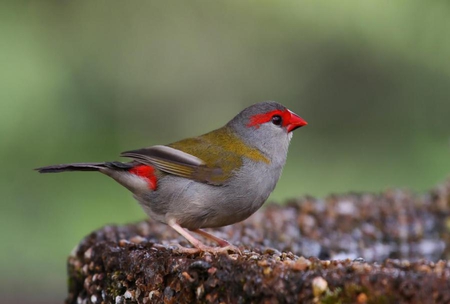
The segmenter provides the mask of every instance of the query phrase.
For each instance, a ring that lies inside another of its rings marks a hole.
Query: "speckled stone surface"
[[[244,222],[212,231],[216,235],[226,239],[241,249],[242,254],[179,253],[177,245],[189,246],[184,239],[164,225],[149,221],[121,226],[107,226],[87,236],[68,259],[69,293],[66,303],[328,303],[440,303],[450,303],[450,263],[446,261],[450,255],[450,180],[425,194],[415,195],[405,190],[389,190],[380,194],[359,194],[335,195],[322,199],[307,197],[289,201],[284,206],[270,204]]]

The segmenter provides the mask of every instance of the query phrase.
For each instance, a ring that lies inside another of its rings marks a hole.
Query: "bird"
[[[200,136],[185,139],[165,145],[159,145],[123,152],[120,156],[132,159],[127,162],[112,161],[108,162],[60,164],[36,168],[39,173],[56,173],[68,171],[96,171],[110,177],[130,191],[148,216],[152,219],[168,225],[192,244],[193,248],[179,247],[202,251],[219,252],[231,250],[241,252],[227,241],[203,230],[203,228],[215,228],[230,225],[245,220],[262,206],[276,186],[286,162],[288,149],[294,130],[307,125],[305,120],[279,103],[272,101],[266,101],[251,105],[243,110],[222,127]],[[191,233],[193,232],[215,243],[219,246],[207,246]]]

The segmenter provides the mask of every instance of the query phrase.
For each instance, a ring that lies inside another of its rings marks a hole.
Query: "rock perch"
[[[177,245],[190,246],[184,239],[164,225],[148,221],[122,226],[107,226],[87,236],[68,259],[69,293],[65,303],[360,303],[450,303],[450,248],[450,180],[425,194],[416,195],[404,190],[389,190],[381,194],[359,194],[333,195],[323,199],[307,197],[289,201],[284,205],[270,204],[242,223],[214,230],[217,236],[225,238],[241,249],[242,254],[179,253]]]

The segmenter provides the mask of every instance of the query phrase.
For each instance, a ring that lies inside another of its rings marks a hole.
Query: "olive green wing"
[[[122,153],[121,156],[132,157],[135,161],[153,166],[166,173],[195,180],[201,182],[216,185],[222,185],[238,171],[243,164],[243,159],[248,159],[255,162],[261,162],[269,164],[270,160],[258,150],[247,145],[230,130],[227,126],[197,137],[185,139],[165,146],[156,146]]]
[[[223,185],[221,175],[223,174],[223,170],[219,167],[209,166],[203,160],[198,157],[169,146],[158,145],[150,147],[136,150],[128,151],[121,153],[121,156],[131,158],[140,163],[152,166],[166,173],[178,176],[195,180],[201,182],[216,185]]]

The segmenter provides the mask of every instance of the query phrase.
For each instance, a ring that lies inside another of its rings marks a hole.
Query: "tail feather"
[[[68,171],[98,171],[103,168],[105,168],[105,163],[74,163],[70,164],[66,164],[54,165],[43,167],[38,168],[34,169],[36,170],[40,173],[56,173]]]
[[[66,164],[54,165],[37,168],[35,169],[40,173],[56,173],[68,171],[98,171],[107,168],[117,170],[128,170],[134,167],[135,165],[134,163],[108,162],[102,163],[76,163]]]

